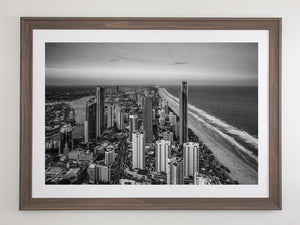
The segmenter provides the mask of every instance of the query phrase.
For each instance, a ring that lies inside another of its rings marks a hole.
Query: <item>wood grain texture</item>
[[[20,110],[20,177],[19,206],[20,210],[48,209],[72,209],[76,210],[85,209],[281,209],[281,18],[31,18],[21,18],[21,60]],[[171,30],[260,30],[269,30],[269,198],[32,198],[32,80],[32,45],[33,29],[126,29]]]

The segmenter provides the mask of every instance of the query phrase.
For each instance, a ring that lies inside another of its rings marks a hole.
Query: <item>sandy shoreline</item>
[[[231,171],[230,176],[232,179],[237,180],[241,184],[257,184],[258,180],[258,174],[256,170],[245,162],[243,159],[233,152],[234,150],[232,146],[225,141],[217,134],[211,131],[205,127],[193,116],[189,113],[188,123],[188,127],[193,130],[193,131],[199,138],[213,153],[217,160]],[[178,104],[166,97],[160,94],[162,98],[167,98],[170,107],[177,115],[179,114],[178,109]]]

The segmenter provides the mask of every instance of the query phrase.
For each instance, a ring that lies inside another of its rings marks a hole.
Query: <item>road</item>
[[[125,163],[126,163],[127,155],[127,136],[125,136],[121,141],[121,145],[119,153],[116,160],[118,162],[116,171],[115,176],[113,182],[113,184],[119,184],[119,180],[121,179],[124,169]]]

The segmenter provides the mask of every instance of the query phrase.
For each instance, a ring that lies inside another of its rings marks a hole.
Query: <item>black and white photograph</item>
[[[49,42],[45,44],[45,129],[45,185],[52,185],[258,185],[258,43],[252,42],[228,43],[79,43]]]

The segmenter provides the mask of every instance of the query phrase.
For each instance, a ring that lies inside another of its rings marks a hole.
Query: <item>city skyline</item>
[[[101,85],[105,86],[112,85],[175,85],[184,79],[193,85],[224,85],[253,86],[257,86],[258,56],[258,48],[257,43],[46,43],[46,85],[76,85]]]
[[[182,82],[178,102],[163,89],[158,87],[133,89],[125,91],[117,87],[104,89],[97,86],[95,95],[88,95],[82,103],[84,120],[83,124],[76,123],[76,109],[64,102],[51,103],[47,109],[46,114],[48,123],[53,125],[45,127],[53,131],[45,135],[51,140],[46,142],[46,184],[117,184],[121,185],[132,184],[139,184],[184,185],[239,184],[240,180],[236,180],[229,175],[231,170],[226,167],[216,159],[212,151],[202,142],[203,136],[197,134],[201,127],[194,128],[193,122],[194,118],[188,109],[188,82]],[[54,137],[58,130],[60,135],[58,144]],[[78,129],[84,128],[80,136],[75,137]],[[55,118],[49,114],[53,109],[56,116]],[[80,89],[73,94],[80,93]],[[60,150],[56,153],[57,146]],[[99,121],[103,121],[98,125]]]
[[[45,184],[54,185],[64,184],[117,185],[221,185],[258,184],[258,48],[257,43],[46,43],[45,124]]]

